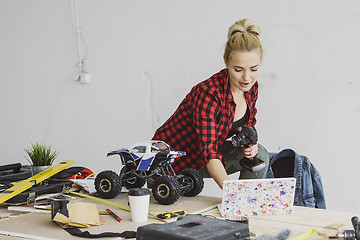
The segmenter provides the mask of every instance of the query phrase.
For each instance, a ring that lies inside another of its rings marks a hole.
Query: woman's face
[[[243,52],[235,51],[232,55],[229,61],[226,65],[229,73],[229,78],[232,91],[236,91],[240,90],[243,92],[248,92],[257,80],[260,71],[261,55],[259,50],[253,50],[249,52]]]

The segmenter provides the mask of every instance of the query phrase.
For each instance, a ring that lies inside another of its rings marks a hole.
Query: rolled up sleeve
[[[205,91],[200,93],[193,99],[197,103],[194,109],[194,123],[195,129],[199,137],[202,157],[201,165],[205,167],[206,163],[211,159],[218,159],[222,160],[222,155],[218,153],[218,141],[217,134],[218,136],[217,124],[216,119],[219,112],[220,105],[216,98],[210,92]]]

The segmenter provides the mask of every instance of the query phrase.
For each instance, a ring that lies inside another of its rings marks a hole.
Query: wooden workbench
[[[336,236],[336,232],[346,229],[353,229],[350,220],[357,213],[351,213],[300,207],[294,207],[292,215],[262,216],[250,217],[249,222],[250,232],[253,237],[265,234],[270,234],[275,235],[288,228],[291,232],[290,237],[294,237],[311,229],[315,229],[318,233],[311,239],[325,239]],[[57,224],[51,221],[50,213],[29,213],[7,212],[6,208],[2,208],[0,212],[0,239],[16,240],[25,238],[41,240],[62,239],[80,239],[82,238],[72,236],[59,227]],[[221,200],[220,198],[203,196],[190,197],[182,197],[174,204],[168,206],[160,205],[151,197],[150,209],[154,215],[166,211],[185,209],[190,213],[200,213],[204,215],[210,215],[221,218],[220,214],[216,206]],[[110,208],[124,220],[120,223],[107,214],[102,217],[108,222],[100,226],[95,226],[85,229],[91,233],[112,232],[122,232],[128,230],[136,231],[139,226],[145,225],[151,223],[163,223],[152,217],[145,223],[133,223],[129,212],[88,199],[76,199],[75,200],[96,203],[98,211],[102,211],[106,208]],[[122,193],[116,198],[110,201],[127,206],[127,193]],[[116,240],[121,238],[112,238]]]

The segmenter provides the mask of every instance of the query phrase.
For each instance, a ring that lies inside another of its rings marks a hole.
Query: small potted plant
[[[30,157],[28,158],[26,157],[29,162],[31,166],[31,170],[33,176],[40,172],[46,169],[50,166],[51,166],[54,161],[60,152],[53,150],[51,146],[47,146],[44,144],[35,143],[37,144],[32,144],[32,147],[28,149],[24,149],[28,155]]]

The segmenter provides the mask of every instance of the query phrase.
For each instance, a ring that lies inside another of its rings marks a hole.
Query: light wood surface
[[[353,229],[351,222],[351,218],[354,216],[360,216],[359,214],[353,213],[329,210],[301,207],[294,206],[292,214],[287,215],[265,216],[254,216],[249,218],[249,226],[251,234],[254,238],[263,234],[267,234],[276,235],[282,231],[289,229],[291,232],[289,237],[295,237],[312,229],[315,229],[318,233],[310,239],[324,239],[335,238],[337,233],[340,231]],[[206,212],[206,214],[212,215],[218,217],[220,216],[218,209],[213,209]]]
[[[10,233],[13,237],[8,239],[24,239],[16,236],[28,237],[31,239],[39,239],[40,236],[43,239],[70,239],[68,240],[77,239],[80,237],[73,237],[64,230],[59,227],[56,223],[51,221],[50,213],[26,213],[8,212],[8,216],[6,216],[6,209],[2,208],[0,212],[1,219],[0,220],[0,240],[3,235],[1,235],[2,232]],[[131,221],[131,213],[127,211],[107,205],[103,203],[84,198],[76,198],[76,201],[84,201],[94,203],[96,203],[98,211],[105,211],[106,208],[109,208],[124,220],[118,222],[109,215],[101,215],[108,222],[103,225],[82,229],[84,231],[88,231],[93,234],[105,232],[113,232],[136,231],[139,226],[154,223],[162,224],[164,223],[150,216],[147,222],[141,223],[135,223]],[[174,204],[165,206],[157,203],[153,197],[151,197],[150,206],[151,213],[155,215],[166,211],[185,210],[189,213],[200,213],[216,207],[216,204],[221,202],[221,198],[203,196],[189,197],[182,197]],[[127,206],[128,202],[128,198],[127,193],[121,193],[118,197],[109,200],[112,202]],[[173,218],[167,221],[174,221],[177,219]],[[117,240],[121,238],[113,238]]]
[[[345,229],[353,229],[350,220],[357,213],[353,213],[300,207],[294,207],[292,214],[286,215],[249,217],[249,225],[252,238],[266,234],[275,235],[288,228],[291,232],[290,237],[294,237],[312,229],[316,229],[317,233],[312,239],[325,239],[336,236],[337,233]],[[7,212],[6,208],[1,208],[0,214],[0,239],[18,240],[26,236],[30,239],[79,239],[81,238],[71,236],[50,219],[50,213],[27,213]],[[184,209],[191,213],[200,213],[204,215],[209,215],[221,218],[219,211],[216,206],[221,202],[221,198],[202,196],[194,197],[182,197],[174,204],[168,206],[160,205],[151,197],[150,209],[154,215],[167,211],[171,211]],[[112,232],[122,232],[128,230],[136,231],[138,227],[146,224],[155,223],[164,224],[150,215],[147,222],[143,223],[132,223],[130,212],[87,199],[80,198],[76,201],[84,201],[96,203],[98,211],[102,211],[106,208],[110,208],[115,212],[124,220],[120,223],[107,214],[102,216],[108,222],[100,226],[94,226],[83,230],[91,233]],[[127,206],[127,194],[125,193],[110,201]],[[169,221],[174,221],[177,219],[173,218]],[[11,236],[5,236],[7,232]],[[116,240],[121,238],[112,238]]]

